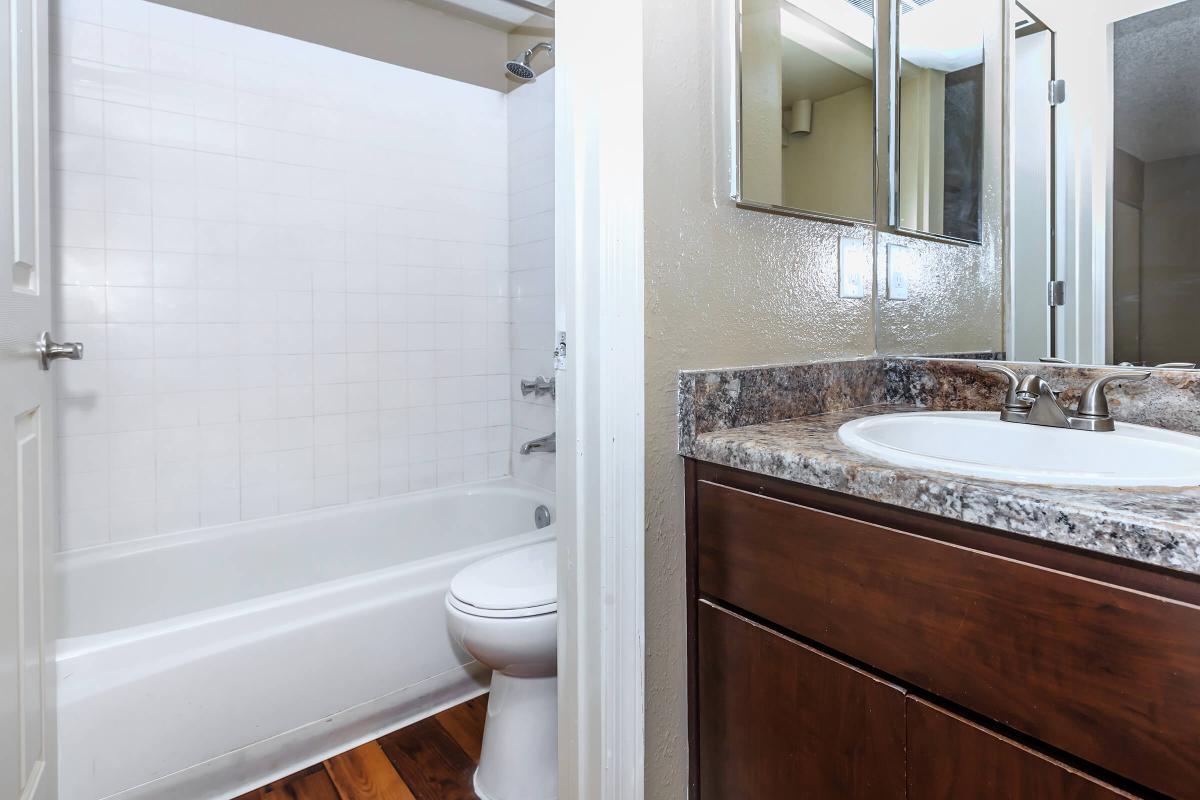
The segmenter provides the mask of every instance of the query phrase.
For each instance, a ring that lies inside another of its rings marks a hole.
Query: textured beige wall
[[[687,766],[684,645],[685,641],[683,464],[676,454],[676,373],[681,368],[711,367],[863,355],[873,352],[871,300],[839,300],[836,295],[836,256],[839,227],[739,209],[730,202],[729,152],[731,0],[657,0],[644,6],[645,112],[646,432],[646,593],[646,797],[652,800],[678,800],[684,796]]]
[[[268,31],[500,91],[508,91],[515,85],[504,76],[503,63],[510,57],[507,33],[405,0],[152,0],[163,4]]]
[[[981,245],[958,245],[880,234],[876,263],[878,284],[881,288],[879,301],[877,347],[883,354],[932,354],[971,353],[1003,349],[1004,271],[1003,223],[1004,179],[1002,168],[1002,129],[1004,72],[1001,55],[1004,49],[1003,4],[977,0],[984,30],[984,132],[981,194],[982,238]],[[902,243],[915,251],[918,267],[909,278],[909,299],[890,301],[882,290],[886,283],[886,244]]]
[[[877,269],[880,291],[877,346],[880,353],[902,355],[936,355],[998,351],[1003,348],[1003,280],[998,233],[985,222],[985,245],[954,245],[880,233]],[[889,300],[882,294],[886,275],[886,247],[887,243],[899,243],[915,251],[920,268],[909,279],[909,299]]]

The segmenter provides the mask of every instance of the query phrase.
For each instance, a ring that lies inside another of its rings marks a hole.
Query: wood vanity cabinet
[[[840,797],[850,800],[902,800],[905,796],[905,692],[897,686],[704,601],[697,612],[703,657],[698,665],[700,731],[701,792],[705,798]]]
[[[1113,800],[1137,796],[1112,787],[1080,770],[1074,769],[1035,750],[919,698],[909,696],[906,705],[907,795],[914,798],[1014,798],[1069,798],[1073,800]]]
[[[707,800],[734,798],[957,798],[1039,800],[1144,797],[1200,798],[1200,582],[1192,577],[716,466],[688,461],[689,697],[693,795]]]

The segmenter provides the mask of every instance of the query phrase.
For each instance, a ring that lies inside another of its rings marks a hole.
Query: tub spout
[[[522,445],[520,449],[520,454],[525,455],[535,452],[543,452],[552,453],[556,452],[556,433],[551,433],[547,435],[527,442]]]

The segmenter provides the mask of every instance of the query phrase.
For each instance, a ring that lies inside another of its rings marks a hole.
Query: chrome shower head
[[[530,82],[536,79],[536,73],[524,61],[510,60],[505,64],[505,68],[510,77],[523,82]]]
[[[505,70],[509,77],[522,82],[533,82],[538,74],[531,68],[530,64],[535,54],[541,49],[553,53],[553,42],[539,42],[529,49],[519,58],[515,58],[505,63]]]

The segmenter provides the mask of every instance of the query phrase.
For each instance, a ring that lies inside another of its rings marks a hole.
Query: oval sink
[[[1003,481],[1071,486],[1133,487],[1138,486],[1200,486],[1200,437],[1133,424],[1117,423],[1114,432],[1087,432],[999,421],[997,412],[908,412],[861,418],[840,426],[838,439],[855,451],[900,466]]]

